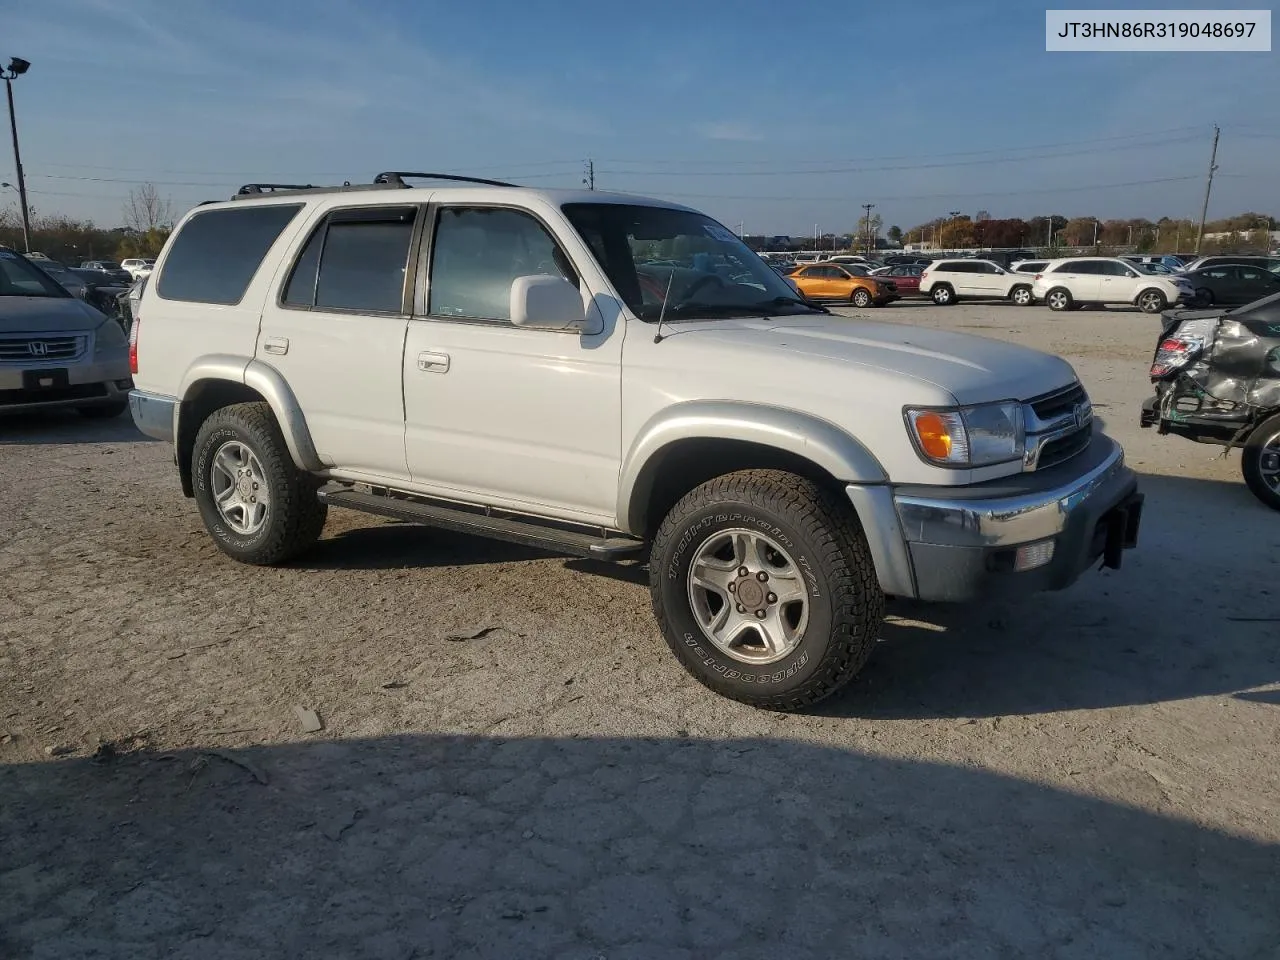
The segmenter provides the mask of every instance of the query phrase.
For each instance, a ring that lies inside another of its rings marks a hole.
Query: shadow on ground
[[[225,752],[136,753],[97,763],[80,759],[0,766],[0,953],[7,958],[488,958],[595,958],[1062,957],[1262,957],[1280,939],[1280,848],[976,769],[882,758],[776,740],[544,739],[503,740],[465,736],[398,736],[376,739],[265,746]]]
[[[1150,703],[1210,695],[1230,695],[1280,681],[1280,652],[1274,640],[1280,627],[1280,557],[1274,514],[1255,500],[1242,483],[1143,475],[1139,481],[1147,496],[1139,548],[1127,553],[1120,571],[1089,571],[1069,590],[974,606],[939,606],[891,602],[883,639],[870,665],[844,694],[815,708],[820,714],[874,718],[944,718],[996,716]]]
[[[150,443],[157,442],[139,432],[127,412],[117,417],[101,420],[91,420],[69,410],[22,414],[7,414],[0,418],[0,447],[7,444],[30,445],[51,445],[105,443]]]

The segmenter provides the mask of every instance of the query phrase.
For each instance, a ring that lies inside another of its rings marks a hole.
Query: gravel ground
[[[644,574],[337,511],[306,561],[271,571],[236,565],[217,552],[178,486],[169,448],[140,438],[127,419],[93,424],[70,415],[0,421],[0,958],[291,958],[1096,957],[1280,957],[1280,659],[1280,519],[1246,492],[1235,456],[1137,428],[1156,320],[1128,310],[1085,311],[1058,318],[1042,308],[900,303],[870,315],[1008,339],[1062,354],[1074,364],[1149,495],[1141,545],[1118,572],[1093,572],[1068,591],[976,608],[893,607],[874,661],[846,692],[806,715],[772,716],[713,696],[679,670],[651,620]],[[307,734],[294,708],[315,710],[324,729]]]

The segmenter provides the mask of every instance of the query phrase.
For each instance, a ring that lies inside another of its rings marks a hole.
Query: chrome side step
[[[394,519],[493,538],[549,551],[596,559],[611,560],[632,557],[643,552],[647,546],[644,541],[621,535],[607,536],[579,529],[568,529],[531,520],[472,511],[418,499],[386,494],[367,493],[345,488],[326,487],[319,490],[320,501],[331,506],[357,510]]]

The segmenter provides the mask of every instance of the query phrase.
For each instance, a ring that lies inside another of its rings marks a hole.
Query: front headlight
[[[120,324],[114,320],[108,320],[96,329],[95,352],[103,352],[109,350],[118,350],[127,346],[128,340]]]
[[[949,409],[906,409],[905,414],[908,430],[918,451],[924,459],[937,465],[961,468],[978,467],[1020,459],[1025,450],[1025,429],[1022,404],[1015,401],[1004,402]]]

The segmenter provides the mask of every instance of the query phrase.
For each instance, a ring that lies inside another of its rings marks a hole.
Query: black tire
[[[317,497],[318,481],[297,469],[288,452],[281,430],[267,402],[252,402],[231,405],[216,410],[203,422],[196,436],[192,458],[192,479],[195,496],[204,524],[222,551],[237,560],[254,565],[275,565],[293,558],[311,546],[321,534],[327,515],[327,507]],[[270,500],[262,526],[248,535],[235,532],[224,519],[214,500],[211,473],[212,459],[222,445],[234,440],[249,449],[261,465]]]
[[[1167,308],[1168,304],[1167,298],[1161,290],[1150,288],[1141,292],[1135,299],[1136,304],[1142,312],[1149,314],[1159,314]]]
[[[952,305],[956,302],[957,298],[953,289],[949,284],[943,283],[939,283],[932,288],[930,296],[935,304],[941,306]]]
[[[88,419],[110,419],[118,417],[128,409],[128,402],[127,397],[108,404],[78,407],[77,412],[82,416]]]
[[[1202,308],[1212,306],[1214,301],[1214,296],[1211,290],[1204,288],[1200,288],[1195,291],[1195,297],[1194,306]]]
[[[867,308],[872,304],[873,298],[871,294],[864,288],[860,287],[853,291],[851,297],[851,301],[854,306],[860,308]]]
[[[1064,312],[1074,309],[1074,301],[1069,291],[1061,286],[1048,291],[1045,296],[1045,302],[1053,312]]]
[[[851,507],[813,482],[780,470],[749,470],[724,475],[702,484],[680,500],[663,521],[653,543],[650,565],[650,586],[654,612],[670,648],[690,675],[720,695],[764,709],[783,711],[801,710],[838,691],[860,671],[872,653],[884,614],[885,597],[878,583],[871,554]],[[689,570],[700,547],[717,533],[740,528],[772,537],[789,552],[806,585],[807,622],[794,648],[775,662],[755,667],[713,645],[698,622],[690,601]]]
[[[1021,284],[1014,287],[1010,292],[1009,298],[1014,305],[1021,306],[1028,306],[1033,305],[1035,301],[1029,285]]]
[[[1264,421],[1253,430],[1245,444],[1242,456],[1242,471],[1244,479],[1250,490],[1259,500],[1274,510],[1280,511],[1280,458],[1280,413]],[[1276,478],[1274,487],[1267,479],[1268,475]]]

